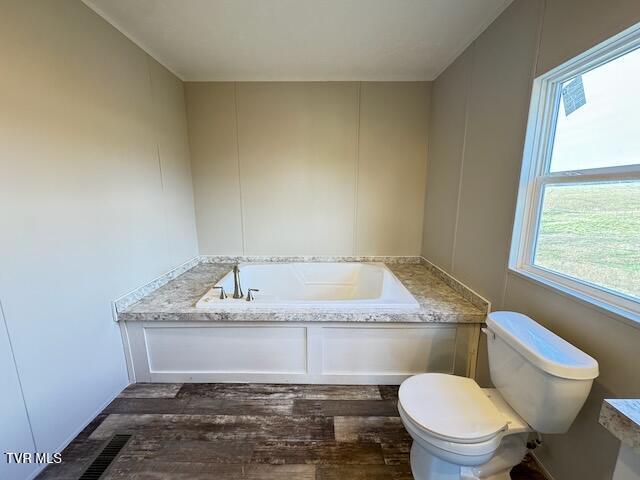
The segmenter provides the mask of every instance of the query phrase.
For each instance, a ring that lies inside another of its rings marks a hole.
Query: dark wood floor
[[[343,480],[412,479],[409,464],[410,439],[397,414],[397,387],[383,386],[278,385],[246,384],[138,384],[129,387],[102,412],[63,452],[63,464],[49,466],[38,479],[77,479],[114,434],[127,433],[133,436],[101,478],[108,479],[165,480],[235,479],[270,480],[339,479]],[[512,479],[544,480],[532,461],[528,459],[512,471]]]

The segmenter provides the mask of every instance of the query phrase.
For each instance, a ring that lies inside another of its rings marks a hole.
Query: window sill
[[[629,310],[594,297],[579,290],[557,282],[531,271],[520,268],[509,267],[509,272],[525,279],[533,282],[562,295],[585,305],[632,327],[640,329],[640,314],[634,312]]]

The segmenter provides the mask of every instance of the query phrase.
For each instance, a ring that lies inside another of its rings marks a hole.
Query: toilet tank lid
[[[521,354],[534,365],[549,374],[560,378],[582,380],[593,379],[598,376],[598,364],[596,360],[525,315],[516,312],[504,311],[488,313],[487,324],[490,330]]]

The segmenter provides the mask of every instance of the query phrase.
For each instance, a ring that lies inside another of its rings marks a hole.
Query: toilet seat
[[[496,389],[481,389],[473,379],[443,374],[421,374],[405,380],[399,390],[398,410],[405,426],[414,440],[434,454],[460,465],[477,465],[487,462],[499,448],[504,436],[532,431],[531,427],[510,407]]]
[[[404,381],[399,390],[399,406],[411,424],[430,438],[453,444],[479,444],[492,442],[499,433],[507,430],[508,419],[493,403],[473,379],[444,374],[428,373],[414,376]]]
[[[420,442],[424,448],[440,451],[444,453],[456,455],[460,457],[472,458],[485,457],[490,458],[498,448],[502,439],[502,435],[497,434],[486,440],[473,443],[461,443],[454,440],[449,440],[437,437],[430,432],[414,422],[406,413],[400,404],[398,404],[398,409],[402,420],[406,428],[414,440]],[[477,464],[473,462],[470,464]]]

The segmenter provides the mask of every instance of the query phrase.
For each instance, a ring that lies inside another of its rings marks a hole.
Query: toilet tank
[[[596,360],[526,316],[515,312],[491,312],[487,318],[487,326],[489,365],[491,380],[506,401],[532,428],[541,433],[563,433],[567,431],[583,405],[590,391],[593,381],[598,375],[598,365]]]

